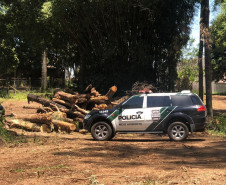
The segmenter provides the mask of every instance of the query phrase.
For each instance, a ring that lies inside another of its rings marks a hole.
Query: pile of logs
[[[91,84],[85,90],[84,94],[75,93],[71,94],[60,90],[55,91],[52,100],[47,99],[33,94],[28,94],[27,98],[28,102],[36,102],[42,105],[37,107],[28,106],[24,106],[24,109],[37,109],[37,114],[19,115],[15,115],[11,118],[7,118],[6,120],[11,128],[14,126],[24,128],[28,130],[45,132],[49,133],[55,130],[59,132],[64,131],[71,132],[82,128],[84,118],[90,111],[111,108],[116,104],[110,101],[113,96],[117,90],[117,86],[112,86],[109,90],[105,95],[101,95]]]

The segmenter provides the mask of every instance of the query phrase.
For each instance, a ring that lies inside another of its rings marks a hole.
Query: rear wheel
[[[94,124],[91,128],[91,133],[93,138],[98,141],[103,141],[110,140],[112,137],[112,129],[110,125],[105,122],[98,122]]]
[[[174,123],[170,124],[167,131],[169,138],[175,141],[181,141],[185,140],[188,136],[189,132],[188,128],[184,123],[180,122],[172,122]]]

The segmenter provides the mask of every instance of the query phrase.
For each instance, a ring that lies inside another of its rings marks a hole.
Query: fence
[[[212,93],[226,93],[226,83],[222,83],[212,82]],[[197,91],[199,91],[199,84],[196,82],[195,81],[192,85],[192,90]],[[205,91],[205,82],[204,84],[204,93]]]

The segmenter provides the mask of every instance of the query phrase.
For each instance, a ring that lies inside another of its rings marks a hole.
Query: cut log
[[[51,130],[49,126],[50,125],[42,124],[40,128],[40,131],[43,133],[51,133]]]
[[[42,107],[38,109],[37,108],[37,113],[44,113],[55,112],[49,107]]]
[[[102,110],[107,108],[109,106],[106,104],[101,104],[99,105],[95,104],[95,107],[91,110]]]
[[[28,106],[23,106],[24,109],[39,109],[43,107],[39,106],[36,106],[26,105]]]
[[[29,121],[35,123],[46,124],[50,124],[51,122],[51,118],[49,114],[28,114],[26,115],[17,115],[16,118],[19,119],[23,119],[25,121]]]
[[[78,95],[78,99],[83,98],[87,98],[87,94],[90,94],[88,93],[86,94],[82,94]]]
[[[98,97],[91,97],[89,101],[88,100],[89,103],[100,104],[104,104],[109,103],[108,98],[109,97],[104,96],[100,96]]]
[[[66,121],[64,122],[74,123],[73,119],[71,119],[67,118],[67,114],[63,112],[54,112],[51,116],[52,119],[57,120]]]
[[[101,96],[101,94],[97,91],[95,90],[97,89],[93,88],[91,90],[91,95],[93,95],[95,97]]]
[[[77,105],[78,104],[82,104],[88,101],[87,98],[80,98],[75,101]]]
[[[60,108],[66,109],[66,107],[64,106],[54,102],[55,101],[48,100],[39,96],[38,96],[31,94],[29,94],[27,95],[28,103],[31,101],[32,101],[42,104],[43,106],[53,108],[51,109],[56,110],[56,106],[55,108],[56,105],[58,108]],[[53,106],[51,105],[55,105],[55,106]]]
[[[116,86],[112,86],[109,90],[105,96],[108,98],[109,101],[116,92],[117,90],[117,87]]]
[[[84,118],[85,116],[85,115],[78,111],[74,111],[66,109],[60,109],[61,112],[65,112],[66,113],[72,117],[77,117]]]
[[[77,110],[86,115],[87,114],[90,112],[86,110],[81,108],[75,104],[74,106]]]
[[[12,127],[16,126],[24,128],[28,130],[35,131],[41,132],[40,131],[40,126],[37,125],[37,124],[26,121],[21,120],[17,119],[8,120],[10,119],[6,120],[9,121],[11,123],[10,127]]]
[[[56,98],[52,98],[52,102],[53,101],[56,103],[63,105],[67,107],[71,107],[69,108],[73,107],[74,101],[73,103],[67,102],[67,101]]]
[[[62,91],[58,91],[54,96],[55,98],[68,101],[71,103],[74,103],[75,101],[78,97],[77,93],[76,95],[73,95]]]
[[[68,131],[73,131],[77,128],[76,127],[74,124],[62,121],[58,120],[52,120],[52,122],[53,124],[58,126],[58,127],[66,129]]]

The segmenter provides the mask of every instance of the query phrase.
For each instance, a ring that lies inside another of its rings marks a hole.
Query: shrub
[[[207,125],[207,129],[210,130],[218,132],[225,134],[226,134],[226,113],[222,114],[218,116],[216,116],[212,119],[214,120],[209,124]]]

